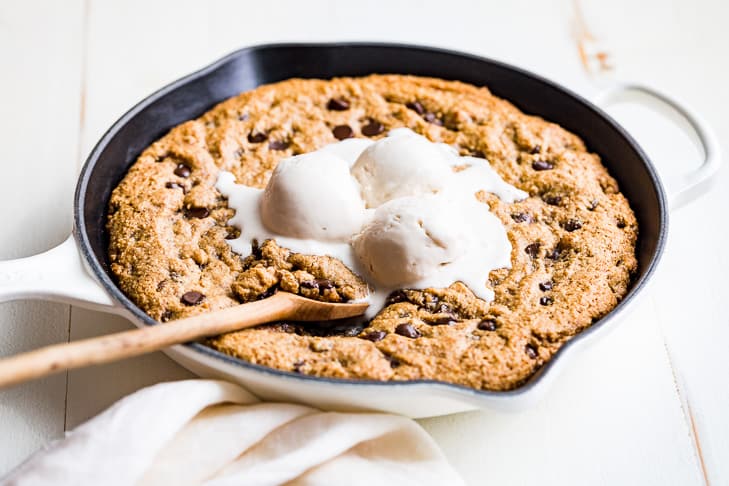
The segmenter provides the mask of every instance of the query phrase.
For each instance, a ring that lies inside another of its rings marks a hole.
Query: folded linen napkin
[[[70,432],[65,437],[38,452],[2,481],[8,485],[154,485],[159,484],[224,486],[229,485],[423,485],[463,485],[462,480],[447,462],[430,436],[413,421],[404,417],[375,413],[342,413],[326,412],[300,405],[261,402],[247,391],[232,383],[210,380],[189,380],[159,384],[146,388],[124,398],[104,412]]]

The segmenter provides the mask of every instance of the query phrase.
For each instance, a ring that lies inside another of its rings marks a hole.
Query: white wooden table
[[[508,61],[550,77],[589,97],[609,78],[643,82],[680,96],[706,117],[725,141],[729,136],[729,55],[729,4],[720,0],[673,1],[591,0],[514,1],[342,2],[335,0],[243,2],[69,0],[65,2],[0,0],[0,236],[0,260],[34,254],[58,243],[70,232],[72,195],[78,170],[98,137],[127,108],[157,88],[241,46],[280,40],[384,40],[427,44],[459,49]],[[528,412],[510,415],[476,412],[421,421],[470,484],[625,484],[658,485],[729,484],[729,318],[724,310],[728,299],[729,173],[724,169],[709,194],[673,215],[668,248],[654,283],[629,318],[613,333],[580,357],[579,364],[563,373],[544,401]],[[189,373],[159,353],[116,364],[64,374],[0,392],[0,475],[50,439],[56,438],[129,392],[154,382],[190,377]],[[36,347],[129,328],[132,324],[115,317],[58,304],[23,302],[0,304],[0,356]],[[618,106],[613,110],[661,166],[674,172],[693,164],[692,150],[673,127]],[[591,57],[587,66],[599,71],[600,58],[614,68],[606,75],[587,75],[578,47]]]

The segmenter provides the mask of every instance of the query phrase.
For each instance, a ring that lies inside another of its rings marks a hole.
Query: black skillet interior
[[[91,268],[111,294],[147,324],[155,323],[125,297],[114,285],[108,265],[107,250],[108,236],[105,228],[106,208],[112,189],[118,184],[141,151],[177,124],[197,117],[222,100],[260,85],[294,77],[325,78],[383,73],[423,75],[487,86],[496,95],[510,101],[526,113],[539,115],[579,135],[591,150],[600,155],[633,207],[639,221],[640,235],[637,251],[639,270],[627,301],[652,270],[662,250],[667,221],[663,191],[650,162],[634,141],[605,114],[578,96],[548,81],[525,71],[491,60],[444,50],[404,45],[360,43],[356,44],[294,44],[266,45],[242,49],[198,72],[192,74],[153,94],[124,115],[104,136],[91,153],[81,174],[76,194],[75,215],[77,238]]]

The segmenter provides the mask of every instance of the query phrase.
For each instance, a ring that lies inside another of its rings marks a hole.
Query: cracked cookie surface
[[[468,288],[457,282],[446,289],[405,290],[393,293],[386,307],[369,323],[346,322],[311,326],[292,323],[278,323],[216,337],[207,341],[215,349],[251,362],[284,370],[321,376],[383,380],[434,379],[482,389],[505,390],[520,386],[567,341],[613,308],[625,294],[636,267],[635,248],[638,231],[635,215],[597,155],[589,153],[580,139],[555,124],[525,114],[483,88],[439,79],[394,75],[326,80],[289,80],[261,87],[224,101],[198,119],[181,124],[144,151],[115,190],[109,204],[110,263],[121,289],[152,318],[166,321],[262,298],[279,289],[337,303],[366,296],[367,284],[336,259],[294,254],[271,241],[256,242],[251,255],[243,260],[231,251],[225,240],[239,233],[226,223],[233,213],[214,186],[220,170],[231,171],[239,183],[263,188],[278,161],[350,137],[382,138],[391,128],[408,127],[434,141],[451,144],[463,154],[485,157],[505,181],[529,193],[526,200],[507,205],[490,193],[477,195],[505,225],[512,247],[512,268],[493,271],[485,284],[494,289],[496,299],[489,304],[474,297]]]

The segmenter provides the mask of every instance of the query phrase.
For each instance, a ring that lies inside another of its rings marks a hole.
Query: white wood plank
[[[0,215],[0,259],[18,258],[43,251],[63,241],[71,230],[71,210],[78,152],[79,103],[82,42],[82,1],[63,2],[43,1],[29,3],[0,1],[0,59],[3,65],[0,80],[0,137],[3,147],[0,183],[0,207],[6,208]],[[66,375],[62,374],[12,389],[0,391],[0,475],[50,439],[63,432]],[[38,302],[0,303],[0,355],[7,355],[64,340],[68,337],[68,306]]]
[[[729,205],[729,173],[724,167],[718,175],[715,185],[703,198],[672,214],[669,243],[656,279],[655,294],[656,308],[683,398],[686,421],[692,429],[707,483],[726,485],[729,481],[729,391],[725,377],[729,375],[729,354],[725,351],[729,338],[729,318],[724,308],[729,296],[726,276],[729,272],[726,244],[729,233],[724,212]],[[729,17],[729,3],[709,0],[698,2],[631,2],[624,0],[607,4],[594,0],[589,2],[592,23],[599,26],[606,43],[615,56],[617,78],[641,81],[681,97],[706,119],[715,129],[725,154],[729,154],[729,124],[725,112],[729,97],[726,87],[729,71],[726,47],[729,43],[725,20]],[[657,136],[649,123],[637,124],[624,117],[623,121],[635,134],[663,173],[669,175],[689,169],[696,162],[684,140],[674,135]]]

